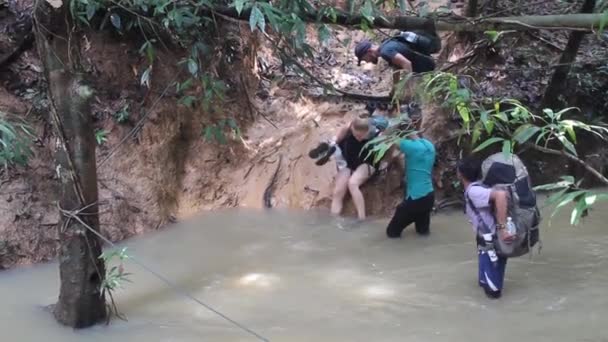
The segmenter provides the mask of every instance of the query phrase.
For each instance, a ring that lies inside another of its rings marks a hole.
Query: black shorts
[[[428,235],[430,232],[430,217],[434,204],[434,192],[432,192],[423,197],[413,200],[408,198],[398,205],[395,211],[394,215],[389,224],[386,231],[388,237],[392,238],[396,238],[400,237],[403,230],[412,223],[415,223],[416,232],[421,235]]]

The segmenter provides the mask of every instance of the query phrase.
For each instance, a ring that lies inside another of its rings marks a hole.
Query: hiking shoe
[[[336,150],[336,148],[335,146],[331,146],[328,151],[326,151],[325,155],[316,161],[315,164],[319,166],[326,164],[329,160],[330,158]]]
[[[486,287],[484,285],[484,291],[486,295],[489,299],[499,299],[501,296],[501,291],[492,291]]]
[[[330,146],[329,144],[325,142],[321,142],[318,146],[309,151],[309,157],[313,159],[319,158],[323,153],[329,150]]]

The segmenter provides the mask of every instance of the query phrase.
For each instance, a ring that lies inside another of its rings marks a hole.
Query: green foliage
[[[217,142],[221,144],[226,144],[227,141],[225,132],[227,128],[234,137],[240,137],[241,133],[237,123],[233,118],[219,120],[216,124],[210,125],[204,128],[202,134],[205,140],[210,142],[215,140]]]
[[[391,147],[395,145],[398,145],[399,141],[417,133],[411,126],[411,120],[407,114],[402,114],[397,118],[389,120],[389,127],[384,132],[368,142],[364,147],[361,152],[368,151],[364,158],[366,159],[373,155],[373,163],[377,163],[382,160]]]
[[[599,202],[608,200],[608,193],[598,191],[581,189],[579,186],[582,180],[575,182],[574,178],[570,176],[562,176],[560,181],[555,183],[547,184],[533,188],[538,191],[556,191],[547,200],[545,204],[548,206],[555,206],[554,210],[551,216],[552,219],[562,208],[568,205],[574,205],[570,215],[570,225],[578,225],[583,217],[587,216],[593,205]]]
[[[487,37],[490,42],[494,44],[495,44],[504,33],[504,31],[485,31],[484,33]]]
[[[424,83],[424,92],[429,99],[443,103],[447,107],[458,113],[462,122],[463,134],[470,136],[472,145],[477,147],[472,151],[477,152],[497,143],[503,143],[502,151],[510,154],[516,146],[531,143],[547,148],[551,144],[556,143],[566,152],[576,156],[577,131],[584,131],[603,139],[608,132],[607,128],[601,125],[590,125],[577,120],[565,119],[563,116],[576,108],[568,108],[555,112],[551,109],[544,109],[541,114],[533,114],[531,110],[515,99],[503,99],[481,98],[475,97],[472,90],[459,84],[457,76],[447,73],[440,72],[433,75],[428,75]]]
[[[126,103],[126,105],[122,107],[119,111],[115,112],[113,116],[117,123],[122,124],[122,123],[126,123],[129,119],[130,115],[129,109],[130,105]]]
[[[518,145],[531,144],[546,148],[557,149],[563,153],[578,156],[575,146],[578,142],[578,132],[584,132],[605,140],[608,130],[604,125],[593,125],[564,117],[568,113],[573,112],[576,108],[566,108],[556,112],[551,109],[545,109],[539,114],[535,114],[528,108],[515,99],[497,99],[476,97],[472,90],[458,83],[458,79],[455,75],[442,73],[427,76],[423,89],[429,99],[439,102],[459,113],[462,124],[462,134],[468,136],[474,148],[472,152],[477,152],[496,144],[502,144],[502,153],[511,154]],[[573,225],[577,225],[595,203],[608,199],[608,193],[580,189],[580,181],[576,182],[572,176],[563,176],[559,182],[538,186],[535,190],[558,191],[548,199],[546,204],[556,206],[552,216],[568,204],[575,205],[569,221]]]
[[[606,26],[607,23],[608,25],[608,9],[606,9],[602,14],[598,29],[598,35],[600,35],[603,33]]]
[[[103,260],[106,265],[110,265],[117,258],[118,265],[111,266],[106,271],[105,277],[101,285],[102,293],[108,292],[110,293],[122,287],[123,282],[132,282],[128,277],[132,274],[124,272],[124,267],[123,262],[129,258],[126,247],[119,250],[113,250],[109,252],[103,252],[99,258]]]
[[[24,121],[16,118],[11,117],[6,113],[0,111],[0,163],[6,168],[13,165],[26,165],[28,160],[33,154],[30,141],[34,136],[32,128]]]
[[[98,145],[101,145],[107,141],[107,137],[108,133],[106,130],[102,129],[97,129],[95,132],[95,139]]]

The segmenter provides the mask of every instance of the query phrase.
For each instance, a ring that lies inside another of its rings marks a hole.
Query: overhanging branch
[[[564,151],[557,150],[543,147],[532,143],[526,143],[525,146],[541,152],[554,155],[563,156],[572,161],[573,161],[582,166],[595,177],[604,184],[608,186],[608,179],[604,176],[598,171],[587,163],[581,159],[571,154]]]

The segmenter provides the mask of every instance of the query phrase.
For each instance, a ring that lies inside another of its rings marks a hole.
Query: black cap
[[[368,40],[367,39],[358,43],[355,48],[355,54],[358,59],[358,65],[360,65],[363,57],[369,50],[372,46],[372,43]]]

